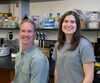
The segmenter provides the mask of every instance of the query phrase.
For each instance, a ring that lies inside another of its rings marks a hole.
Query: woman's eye
[[[64,20],[64,23],[68,23],[68,22],[72,23],[76,23],[76,21],[75,20],[67,21],[69,20]]]
[[[68,21],[66,20],[63,21],[66,23],[68,23]]]
[[[76,23],[76,21],[72,20],[71,23]]]

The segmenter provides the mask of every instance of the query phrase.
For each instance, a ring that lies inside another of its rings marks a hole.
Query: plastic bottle
[[[54,17],[52,17],[52,13],[50,13],[48,19],[47,23],[45,25],[46,28],[54,28]]]
[[[59,18],[56,17],[55,20],[54,24],[54,28],[59,28]]]
[[[57,13],[57,17],[55,17],[54,22],[55,20],[54,24],[54,28],[59,28],[59,24],[60,18],[60,13]]]
[[[3,28],[3,20],[4,22],[3,14],[0,14],[0,28]]]
[[[57,17],[60,18],[60,13],[57,13]]]
[[[6,14],[4,14],[4,17],[3,28],[8,28],[9,23],[8,19],[8,15]]]
[[[8,17],[8,23],[9,21],[8,28],[15,28],[15,23],[13,19],[13,17]]]

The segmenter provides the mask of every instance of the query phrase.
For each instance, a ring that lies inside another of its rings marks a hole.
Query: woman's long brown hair
[[[79,15],[74,11],[69,11],[65,13],[64,14],[61,19],[59,25],[58,39],[58,49],[62,48],[63,45],[66,40],[65,34],[62,30],[62,24],[66,16],[71,15],[73,15],[75,18],[77,27],[75,33],[73,35],[71,42],[71,47],[68,49],[71,51],[75,50],[78,46],[80,41],[81,34],[80,33],[80,22]]]

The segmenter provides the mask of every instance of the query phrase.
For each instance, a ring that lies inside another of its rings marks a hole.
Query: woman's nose
[[[69,22],[68,21],[67,26],[70,26],[72,24]]]

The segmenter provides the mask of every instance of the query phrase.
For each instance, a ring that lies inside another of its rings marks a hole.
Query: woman
[[[67,12],[62,16],[59,27],[58,41],[57,42],[55,45],[53,54],[53,58],[56,60],[55,75],[55,83],[92,83],[94,75],[94,60],[95,62],[94,51],[92,45],[87,39],[82,36],[81,37],[80,30],[80,24],[79,15],[74,11],[69,11]]]

